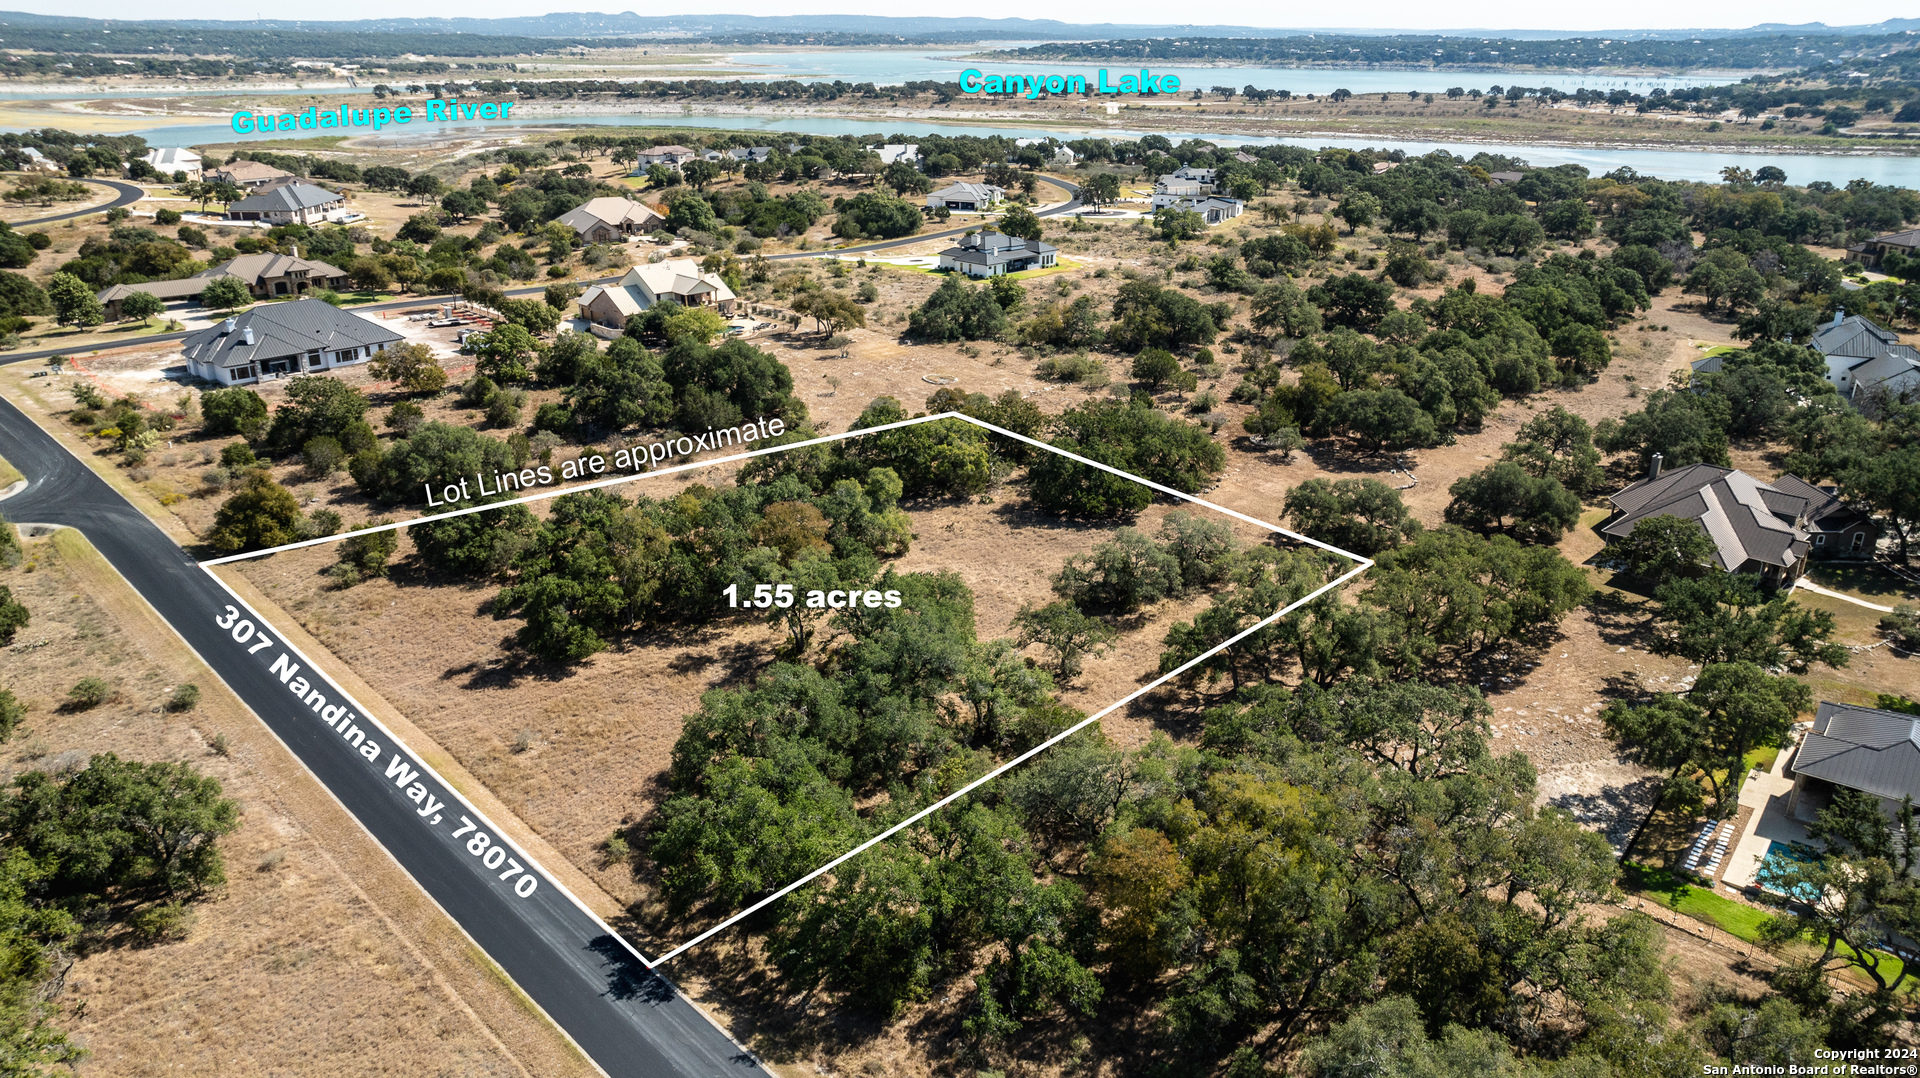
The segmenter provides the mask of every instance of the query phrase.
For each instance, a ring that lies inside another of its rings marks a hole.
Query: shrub
[[[196,707],[200,697],[200,691],[196,684],[188,683],[176,687],[166,705],[168,710],[176,713],[189,711]]]
[[[105,703],[114,693],[110,684],[101,678],[88,676],[82,679],[69,689],[67,695],[70,707],[75,710],[87,710]]]
[[[0,742],[10,738],[25,715],[25,708],[9,690],[0,689]]]
[[[308,477],[322,479],[340,469],[344,463],[346,455],[339,441],[329,436],[320,436],[308,440],[303,447],[302,455]]]
[[[8,587],[0,584],[0,645],[11,644],[18,630],[30,622],[30,613],[24,605],[14,600]]]
[[[180,902],[167,902],[141,909],[128,918],[128,926],[141,941],[151,944],[181,940],[188,936],[197,918],[195,912]]]
[[[252,447],[243,440],[222,446],[219,458],[222,466],[230,468],[245,468],[257,466],[260,462]]]
[[[232,435],[255,438],[265,429],[268,412],[264,399],[254,390],[237,387],[207,391],[201,398],[204,431],[217,436]]]

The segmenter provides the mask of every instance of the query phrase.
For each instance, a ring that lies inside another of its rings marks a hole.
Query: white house
[[[1156,195],[1155,208],[1167,208],[1198,212],[1209,226],[1215,225],[1239,216],[1244,212],[1244,202],[1224,196],[1208,196],[1171,199],[1163,204]]]
[[[1016,138],[1014,145],[1019,148],[1036,147],[1048,154],[1053,162],[1061,164],[1072,164],[1078,160],[1078,155],[1064,144],[1054,145],[1046,138]]]
[[[1854,400],[1866,393],[1885,393],[1897,399],[1912,399],[1920,394],[1920,350],[1899,342],[1897,335],[1860,315],[1847,316],[1843,311],[1837,313],[1832,321],[1815,332],[1809,342],[1826,357],[1827,379],[1845,399]]]
[[[202,170],[202,157],[192,150],[184,148],[159,148],[150,151],[141,158],[164,176],[170,177],[176,172],[184,172],[188,180],[196,180],[200,178]]]
[[[918,144],[886,144],[874,150],[879,154],[883,166],[903,160],[910,164],[918,164],[920,157]]]
[[[228,220],[261,221],[276,225],[295,223],[310,224],[343,221],[352,215],[342,195],[308,183],[296,182],[254,193],[230,204],[227,209]]]
[[[1151,207],[1157,210],[1181,201],[1198,199],[1211,194],[1210,184],[1199,179],[1176,172],[1162,176],[1155,182],[1151,199]]]
[[[725,315],[731,313],[736,297],[724,280],[715,274],[702,272],[697,261],[690,259],[676,259],[634,267],[617,284],[592,286],[579,300],[582,316],[591,323],[616,328],[625,326],[626,319],[668,299],[685,307],[708,306]]]
[[[1007,193],[1005,189],[992,184],[959,182],[930,193],[927,197],[927,205],[929,209],[945,208],[949,210],[972,211],[985,210],[1002,201]]]
[[[247,384],[271,377],[317,372],[365,362],[405,338],[380,323],[337,308],[318,299],[304,298],[262,305],[184,338],[183,353],[193,376],[223,385]]]
[[[639,153],[635,174],[643,174],[650,166],[658,164],[672,166],[676,166],[699,157],[699,152],[680,145],[654,146]]]
[[[1052,267],[1057,264],[1057,248],[1044,242],[1005,235],[996,231],[985,231],[964,236],[958,245],[941,251],[937,268],[960,272],[976,278],[992,277],[1032,269]]]
[[[33,147],[23,147],[18,152],[24,160],[22,167],[23,171],[49,173],[65,173],[65,168]]]

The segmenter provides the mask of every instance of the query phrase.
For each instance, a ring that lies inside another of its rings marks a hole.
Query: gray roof
[[[1878,235],[1872,238],[1869,242],[1911,248],[1920,246],[1920,229],[1916,229]]]
[[[237,211],[254,212],[289,212],[329,205],[343,200],[343,196],[315,185],[304,183],[289,183],[237,200],[228,207],[230,213]]]
[[[304,270],[312,278],[328,278],[345,277],[345,271],[328,263],[275,253],[260,253],[240,256],[200,272],[195,277],[209,279],[226,276],[238,277],[253,287],[263,280],[284,277]]]
[[[1814,498],[1762,482],[1743,472],[1706,464],[1697,464],[1662,473],[1658,478],[1639,480],[1610,498],[1619,511],[1600,530],[1610,537],[1626,537],[1645,518],[1668,515],[1696,521],[1716,543],[1716,563],[1728,572],[1753,571],[1744,567],[1755,561],[1763,566],[1792,566],[1808,553],[1808,535],[1796,524],[1814,507]],[[1820,493],[1809,485],[1795,480],[1798,485]]]
[[[339,309],[318,299],[304,298],[257,306],[234,318],[231,332],[224,322],[191,335],[183,341],[183,353],[188,360],[228,368],[305,353],[317,349],[333,351],[360,346],[381,345],[403,340],[401,335],[375,321]],[[253,343],[246,341],[250,329]]]
[[[190,277],[133,284],[115,284],[99,292],[96,298],[103,304],[121,300],[136,292],[145,292],[163,300],[181,299],[200,295],[211,281],[198,275]]]
[[[1895,800],[1911,796],[1920,801],[1920,716],[1823,701],[1819,706],[1812,731],[1806,735],[1792,763],[1793,771],[1847,788]]]
[[[1837,318],[1816,331],[1809,342],[1824,355],[1840,355],[1872,358],[1880,354],[1883,349],[1900,344],[1898,336],[1862,316],[1852,315]]]
[[[996,231],[987,231],[963,237],[959,245],[942,251],[941,255],[963,263],[981,265],[993,265],[1029,259],[1050,252],[1057,252],[1057,248],[1038,240],[1029,240],[1005,235]]]

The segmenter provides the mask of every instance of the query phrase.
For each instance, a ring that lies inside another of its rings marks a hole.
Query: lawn
[[[3,489],[24,478],[22,474],[3,458],[0,458],[0,489]]]
[[[1870,602],[1890,606],[1914,600],[1914,589],[1901,579],[1870,563],[1858,562],[1830,562],[1812,562],[1808,567],[1807,578],[1818,585]]]
[[[1621,883],[1628,891],[1645,893],[1656,897],[1664,905],[1688,916],[1713,924],[1729,934],[1750,943],[1758,942],[1760,930],[1770,917],[1767,911],[1722,897],[1710,890],[1683,882],[1679,874],[1666,869],[1652,868],[1628,862]]]

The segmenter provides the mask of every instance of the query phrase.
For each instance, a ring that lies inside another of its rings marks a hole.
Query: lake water
[[[1676,89],[1738,82],[1739,75],[1697,75],[1654,77],[1607,75],[1549,75],[1498,71],[1438,72],[1415,69],[1332,69],[1269,67],[1206,68],[1150,65],[1155,72],[1179,76],[1184,88],[1228,85],[1323,95],[1341,87],[1356,93],[1442,92],[1450,86],[1483,90],[1494,84],[1548,85],[1568,91],[1584,88],[1603,90],[1621,89],[1643,94],[1655,88]],[[997,64],[959,60],[971,50],[850,50],[810,52],[738,53],[721,58],[712,66],[723,71],[753,70],[756,78],[896,84],[922,80],[957,81],[966,68],[1003,73],[1033,73],[1037,70],[1084,73],[1091,82],[1097,67],[1081,64]],[[234,87],[196,82],[183,89],[151,88],[53,90],[0,88],[0,99],[95,99],[132,96],[232,94]],[[332,84],[333,80],[316,75],[311,81],[328,84],[256,91],[267,95],[360,93],[379,77],[365,76],[362,89]],[[703,77],[695,67],[654,75],[639,67],[615,76],[625,81],[649,78],[686,79]],[[533,64],[531,73],[540,78],[565,77],[567,65]],[[387,81],[423,81],[405,76]]]
[[[1516,156],[1538,167],[1574,163],[1586,166],[1595,176],[1625,166],[1639,173],[1668,179],[1718,182],[1721,168],[1731,165],[1752,169],[1772,163],[1786,171],[1790,182],[1798,185],[1823,179],[1841,186],[1855,178],[1920,189],[1920,157],[1881,155],[1793,154],[1549,147],[1507,144],[1393,141],[1311,136],[1261,137],[1189,131],[1142,131],[1116,128],[1054,129],[937,123],[908,119],[857,119],[795,116],[607,115],[569,114],[552,125],[704,128],[794,134],[874,136],[931,134],[988,136],[1052,134],[1064,138],[1101,137],[1132,140],[1153,132],[1177,141],[1195,137],[1225,145],[1291,145],[1314,149],[1331,146],[1399,148],[1414,156],[1442,148],[1467,158],[1480,151]],[[371,137],[398,140],[481,135],[489,128],[522,126],[528,120],[392,126]],[[224,125],[192,125],[133,131],[159,146],[244,142]]]
[[[1414,69],[1332,69],[1276,67],[1188,67],[1147,64],[1154,73],[1179,76],[1183,90],[1225,85],[1320,95],[1342,87],[1356,93],[1443,92],[1448,86],[1483,90],[1492,85],[1550,86],[1569,91],[1583,87],[1602,90],[1624,89],[1641,95],[1657,88],[1673,90],[1697,86],[1722,85],[1739,80],[1739,75],[1650,77],[1599,75],[1437,71]],[[730,56],[731,65],[764,70],[767,77],[888,84],[925,80],[958,81],[963,70],[971,68],[987,73],[1018,74],[1042,71],[1085,75],[1091,85],[1099,67],[1083,63],[1013,64],[960,60],[969,52],[986,50],[956,50],[942,52],[878,51],[743,53]],[[1115,79],[1125,69],[1110,64]]]

